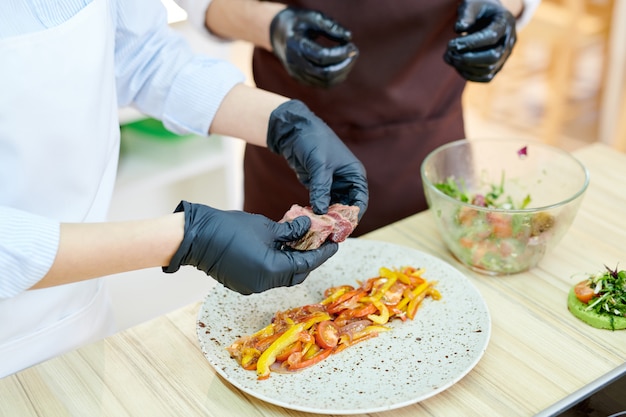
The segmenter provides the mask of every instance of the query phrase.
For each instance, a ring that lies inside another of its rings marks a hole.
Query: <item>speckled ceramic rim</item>
[[[491,332],[491,322],[488,309],[479,292],[465,275],[447,263],[433,256],[399,245],[363,239],[349,239],[340,244],[339,252],[309,276],[305,282],[295,287],[274,289],[261,294],[243,296],[219,286],[212,289],[205,299],[199,313],[197,331],[201,349],[218,374],[243,392],[274,405],[305,412],[342,415],[381,412],[407,406],[427,399],[445,390],[460,380],[476,366],[486,350]],[[436,282],[443,299],[437,301],[426,299],[414,321],[391,323],[392,330],[348,349],[315,366],[296,373],[285,374],[273,373],[268,380],[258,381],[254,372],[242,369],[229,355],[225,348],[240,336],[250,334],[267,325],[276,311],[321,301],[324,289],[339,284],[356,284],[356,280],[377,276],[380,266],[395,268],[407,265],[426,268],[425,277]]]

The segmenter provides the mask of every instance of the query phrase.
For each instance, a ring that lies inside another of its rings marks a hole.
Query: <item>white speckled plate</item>
[[[341,245],[338,253],[310,275],[305,282],[295,287],[274,289],[260,294],[243,296],[217,285],[207,296],[198,315],[198,336],[202,350],[215,371],[237,388],[257,398],[282,407],[306,412],[344,415],[385,411],[413,404],[433,396],[455,384],[477,364],[487,347],[491,329],[490,315],[482,297],[465,275],[440,259],[407,247],[364,239],[349,239]],[[321,301],[326,288],[342,284],[355,285],[357,280],[376,276],[381,266],[396,268],[403,266],[424,267],[426,279],[435,280],[443,299],[436,301],[427,298],[413,321],[391,323],[392,330],[333,355],[321,363],[296,373],[272,373],[269,379],[258,381],[254,371],[243,370],[225,349],[240,336],[251,334],[266,326],[277,311]]]

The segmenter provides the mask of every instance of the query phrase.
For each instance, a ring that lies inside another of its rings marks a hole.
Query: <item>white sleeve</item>
[[[187,12],[188,16],[187,20],[197,29],[206,31],[205,23],[206,11],[212,0],[174,0],[178,5]]]
[[[60,223],[57,221],[8,207],[0,206],[0,299],[12,297],[26,290],[42,279],[52,266],[58,250],[60,235]]]
[[[522,13],[517,19],[517,23],[516,27],[519,29],[523,28],[531,20],[536,8],[540,5],[541,0],[523,0],[523,4],[524,4]]]

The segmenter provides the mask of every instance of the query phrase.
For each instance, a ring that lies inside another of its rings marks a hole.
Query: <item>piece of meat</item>
[[[302,250],[309,250],[319,248],[327,239],[338,243],[344,241],[353,231],[358,223],[358,218],[359,208],[356,206],[349,206],[341,204],[334,204],[330,206],[327,214],[321,215],[315,214],[310,207],[304,207],[294,204],[285,214],[280,222],[291,221],[300,216],[308,216],[311,220],[311,226],[307,233],[302,238],[297,241],[287,243],[287,245],[295,249]]]

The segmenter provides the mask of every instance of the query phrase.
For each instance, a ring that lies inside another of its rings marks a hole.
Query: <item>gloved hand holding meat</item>
[[[293,221],[301,216],[308,216],[311,220],[311,226],[304,236],[295,241],[287,243],[287,246],[300,250],[310,250],[319,248],[322,244],[328,240],[338,243],[343,242],[353,231],[356,227],[358,223],[359,208],[356,206],[348,206],[340,204],[334,204],[329,207],[327,214],[317,215],[312,211],[311,207],[304,207],[294,204],[284,216],[281,222]]]
[[[322,87],[330,87],[344,81],[353,67],[358,56],[358,49],[351,41],[351,32],[330,18],[317,11],[288,7],[277,14],[272,21],[270,28],[270,35],[273,51],[290,75],[295,79],[307,85]],[[323,44],[318,42],[318,38],[330,41]]]
[[[461,36],[450,41],[444,56],[444,60],[456,69],[459,74],[469,81],[484,82],[490,82],[502,68],[512,51],[517,39],[516,30],[516,18],[497,0],[463,0],[458,9],[458,17],[455,27],[455,32]]]
[[[358,207],[358,219],[360,220],[367,209],[368,199],[368,186],[364,166],[327,125],[310,111],[307,106],[297,100],[290,100],[277,107],[270,116],[267,141],[268,148],[273,152],[282,155],[296,174],[299,180],[309,191],[311,210],[318,215],[326,214],[331,204],[339,204]]]
[[[203,271],[227,287],[242,294],[258,293],[275,287],[296,285],[304,281],[310,272],[336,253],[338,247],[336,243],[327,242],[315,250],[299,251],[283,247],[285,243],[297,240],[305,235],[311,224],[310,219],[306,216],[301,216],[290,222],[277,223],[263,216],[237,211],[224,211],[203,205],[183,201],[176,207],[175,212],[184,211],[185,221],[183,241],[168,266],[163,267],[163,272],[174,273],[183,265],[192,265]]]

